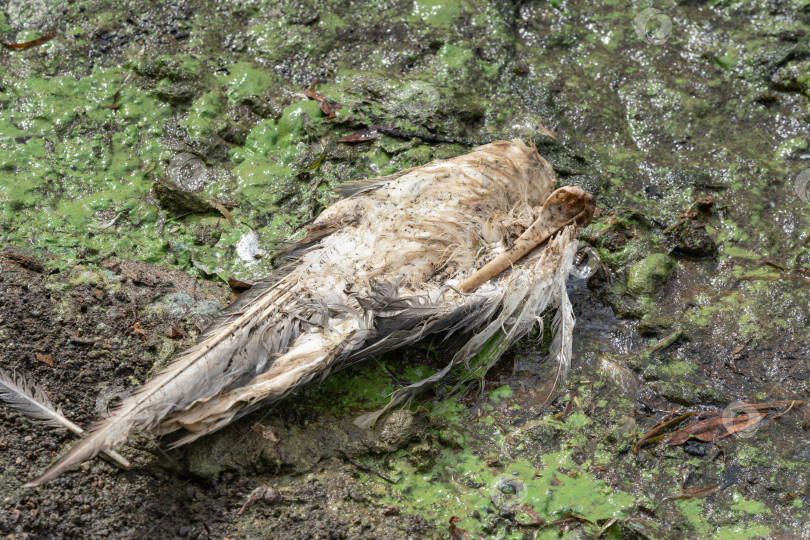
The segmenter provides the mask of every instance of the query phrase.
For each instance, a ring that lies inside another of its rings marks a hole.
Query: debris
[[[101,230],[107,229],[113,226],[120,218],[123,214],[123,212],[120,212],[114,216],[111,220],[105,223],[98,225],[92,225],[90,226],[96,229]]]
[[[691,220],[699,217],[703,218],[707,218],[711,215],[714,204],[712,195],[699,199],[692,203],[686,211],[678,215],[681,219],[664,230],[664,234],[668,234],[675,229],[680,226]]]
[[[688,440],[692,438],[705,442],[711,442],[717,439],[721,439],[740,431],[746,431],[762,421],[766,417],[755,412],[752,414],[747,414],[743,417],[733,416],[723,413],[706,419],[681,429],[674,433],[667,442],[671,446],[675,446],[683,444]]]
[[[468,531],[459,527],[455,524],[462,520],[457,516],[452,516],[449,521],[449,531],[450,535],[453,540],[465,538],[470,538],[470,535]]]
[[[608,520],[607,520],[600,530],[595,537],[600,538],[619,520],[616,518],[612,518]]]
[[[36,356],[37,360],[47,365],[52,368],[54,367],[53,358],[51,354],[47,354],[38,352],[36,352]]]
[[[34,272],[41,273],[45,270],[43,263],[36,258],[19,252],[8,249],[0,252],[0,258],[11,262],[21,267]]]
[[[257,422],[250,430],[259,435],[263,438],[271,442],[276,444],[280,442],[281,440],[272,428],[273,427],[265,426]]]
[[[249,283],[233,278],[228,278],[227,282],[230,288],[236,292],[243,292],[250,289],[253,285]]]
[[[773,413],[785,406],[785,411],[773,415],[771,419],[777,419],[798,405],[804,405],[804,400],[784,400],[764,403],[747,403],[739,402],[731,404],[722,411],[700,412],[704,419],[679,429],[672,433],[666,443],[671,446],[681,445],[692,439],[704,442],[713,442],[739,432],[747,433]],[[664,420],[639,439],[633,452],[637,453],[639,448],[653,444],[664,438],[668,429],[678,425],[686,419],[699,413],[695,412],[688,412],[675,418]]]
[[[23,49],[43,44],[53,39],[57,35],[55,31],[44,35],[39,38],[25,42],[21,43],[12,43],[0,42],[4,47],[12,49]]]
[[[634,453],[637,454],[639,449],[648,445],[653,444],[662,438],[668,428],[675,426],[679,424],[686,419],[694,415],[694,412],[686,412],[688,413],[669,419],[665,418],[663,421],[658,423],[655,427],[640,438],[637,442],[634,448]]]
[[[154,194],[163,209],[171,213],[177,215],[185,215],[197,213],[208,213],[218,209],[197,194],[185,190],[180,186],[174,182],[166,178],[158,178],[154,181],[153,188]]]
[[[261,485],[263,486],[258,487],[252,491],[243,505],[237,513],[237,515],[242,515],[246,509],[258,500],[262,500],[269,504],[276,502],[281,499],[281,493],[276,489],[265,484]]]
[[[332,119],[336,117],[336,113],[341,107],[341,105],[336,103],[334,104],[329,101],[324,95],[314,92],[315,88],[320,81],[319,79],[316,79],[304,93],[309,98],[318,102],[321,111],[323,112],[327,119]]]
[[[532,506],[527,504],[522,506],[521,509],[532,519],[528,522],[522,522],[518,521],[517,524],[523,527],[534,527],[541,526],[545,524],[545,520],[536,512]]]
[[[211,203],[225,218],[229,222],[231,226],[235,226],[235,223],[229,212],[222,203],[216,200],[212,200]]]
[[[408,139],[417,138],[425,142],[434,143],[442,143],[459,144],[467,146],[475,146],[487,143],[466,141],[424,134],[412,133],[404,132],[394,127],[379,125],[372,125],[372,126],[360,129],[339,139],[338,142],[351,143],[366,142],[380,137],[386,135],[393,137]]]
[[[659,352],[667,348],[675,343],[679,339],[683,336],[682,331],[678,330],[678,331],[673,332],[665,338],[657,341],[641,354],[648,356]]]
[[[366,142],[380,137],[384,134],[378,129],[382,126],[372,126],[367,128],[363,128],[341,138],[337,142],[347,143]]]
[[[187,336],[186,333],[175,325],[171,323],[169,332],[167,333],[167,337],[173,339]]]
[[[141,336],[145,336],[145,331],[141,328],[140,323],[139,321],[136,321],[131,327],[130,329],[131,333],[140,335]]]
[[[719,490],[721,484],[717,484],[707,487],[695,487],[684,489],[681,493],[664,498],[667,500],[678,500],[700,498],[705,498]]]

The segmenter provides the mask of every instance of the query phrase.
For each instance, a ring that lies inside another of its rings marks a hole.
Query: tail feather
[[[204,334],[196,345],[119,406],[110,417],[93,427],[90,432],[44,473],[25,485],[31,487],[40,485],[102,452],[112,448],[126,439],[129,432],[135,428],[154,431],[167,415],[190,406],[196,402],[208,400],[250,378],[257,374],[257,367],[263,368],[280,349],[288,347],[289,343],[254,339],[254,334],[289,323],[289,312],[294,311],[296,286],[283,280],[260,294],[254,294],[248,305],[238,305],[227,313]],[[294,339],[296,331],[290,327],[286,333],[290,340]]]

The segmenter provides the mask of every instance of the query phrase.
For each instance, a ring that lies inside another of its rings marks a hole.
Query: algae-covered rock
[[[649,388],[662,397],[673,403],[689,407],[690,406],[707,405],[724,406],[732,401],[729,396],[720,391],[703,384],[698,384],[682,380],[680,381],[657,381],[650,384]]]
[[[627,280],[627,285],[630,292],[640,295],[651,295],[662,285],[666,282],[674,269],[674,262],[668,255],[657,253],[648,256],[634,264],[629,270]]]
[[[717,247],[714,241],[707,232],[705,224],[695,221],[690,221],[672,231],[671,236],[673,244],[671,253],[676,256],[680,256],[698,259],[702,259],[715,257],[717,253]]]

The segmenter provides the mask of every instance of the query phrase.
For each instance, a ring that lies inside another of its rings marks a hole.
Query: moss
[[[629,268],[627,282],[628,289],[633,293],[641,295],[648,295],[652,294],[666,282],[674,269],[675,265],[673,260],[669,256],[662,254],[651,254],[633,265]]]

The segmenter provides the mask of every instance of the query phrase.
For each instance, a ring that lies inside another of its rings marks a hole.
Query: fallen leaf
[[[730,417],[729,415],[721,415],[712,417],[681,429],[674,433],[667,443],[672,446],[684,444],[688,439],[693,438],[705,442],[710,442],[727,437],[739,431],[745,430],[761,422],[766,416],[755,413],[741,416]]]
[[[54,366],[53,359],[51,354],[46,354],[37,352],[36,355],[37,360],[44,363],[50,367],[53,368]]]
[[[167,333],[167,337],[171,338],[172,339],[176,338],[183,337],[186,335],[183,331],[173,324],[172,325],[171,323],[169,332]]]
[[[680,423],[684,420],[694,415],[693,411],[671,419],[660,422],[638,440],[634,449],[634,453],[638,453],[638,449],[644,446],[655,443],[665,435],[667,429]]]
[[[770,402],[758,403],[746,403],[737,407],[731,406],[721,413],[716,413],[711,417],[692,425],[683,428],[675,432],[668,441],[669,445],[681,445],[691,438],[705,442],[709,442],[727,437],[735,433],[750,429],[767,418],[771,414],[786,406],[786,409],[772,418],[777,419],[796,406],[804,405],[805,400],[779,400]]]
[[[229,211],[225,207],[222,203],[216,200],[212,200],[211,203],[226,219],[231,225],[231,226],[235,226],[235,223],[231,216]]]
[[[531,527],[543,525],[545,521],[534,509],[531,505],[524,505],[520,508],[531,518],[531,522],[518,522],[518,525],[526,527]]]

